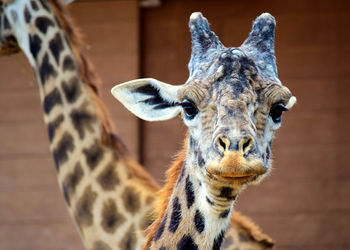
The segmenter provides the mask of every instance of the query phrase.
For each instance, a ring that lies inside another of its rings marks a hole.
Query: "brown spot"
[[[53,151],[53,154],[55,163],[57,170],[58,172],[60,168],[66,161],[68,161],[69,152],[71,152],[74,150],[73,137],[67,132],[65,132],[62,136],[57,144],[57,145]]]
[[[232,195],[232,193],[234,190],[230,187],[222,187],[220,191],[219,197],[224,198],[226,198],[228,200],[235,200],[236,196],[237,195]]]
[[[58,89],[56,88],[53,90],[45,96],[43,101],[44,111],[47,114],[49,114],[54,107],[61,105],[62,105],[63,102],[62,101],[61,95]],[[49,70],[44,69],[44,74],[45,74],[49,73]]]
[[[179,199],[180,198],[176,197],[173,199],[172,206],[172,210],[170,223],[168,228],[170,232],[175,233],[177,230],[179,226],[182,219],[181,202],[180,204]]]
[[[189,209],[191,207],[195,200],[195,196],[194,191],[193,184],[190,179],[190,178],[189,174],[186,179],[185,190],[186,195],[187,207]]]
[[[94,243],[94,245],[93,250],[112,250],[112,248],[105,243],[101,241],[98,241]]]
[[[92,190],[91,186],[88,186],[85,190],[83,194],[80,198],[77,204],[75,213],[75,217],[77,222],[80,227],[86,226],[90,226],[92,224],[93,220],[92,209],[97,196],[97,193]]]
[[[137,212],[139,210],[140,206],[140,198],[139,194],[135,192],[136,191],[129,187],[126,187],[122,195],[122,199],[124,203],[124,207],[125,207],[127,211],[133,214]]]
[[[62,123],[64,121],[64,117],[63,114],[60,114],[52,121],[48,123],[47,127],[48,131],[48,136],[51,143],[55,135],[55,133],[57,129]]]
[[[66,176],[63,182],[63,188],[66,199],[68,203],[69,205],[70,203],[70,199],[74,193],[77,185],[78,185],[84,174],[83,170],[79,162],[75,166],[74,170]]]
[[[66,55],[63,61],[63,71],[72,71],[76,68],[75,63],[73,59],[70,55]],[[67,41],[66,42],[68,45],[71,44]],[[65,39],[67,39],[66,36]]]
[[[90,148],[83,149],[83,152],[86,158],[86,161],[90,170],[93,170],[99,163],[102,160],[104,151],[103,150],[100,144],[96,139],[93,144]]]
[[[85,102],[82,106],[77,109],[73,109],[71,113],[70,112],[70,117],[73,125],[76,130],[78,131],[80,139],[84,138],[86,133],[87,134],[92,133],[94,130],[94,126],[96,122],[96,118],[97,119],[95,115],[90,113],[85,106],[87,106]]]
[[[155,232],[153,236],[153,240],[156,241],[160,239],[164,231],[165,225],[167,221],[167,217],[168,217],[166,213],[165,215],[159,224],[158,223],[157,221],[154,225],[158,226],[157,227]],[[157,220],[160,221],[160,219]]]
[[[132,225],[131,225],[128,230],[125,234],[125,235],[121,241],[120,240],[119,247],[121,249],[126,249],[128,250],[135,249],[137,238],[136,240],[135,227]]]
[[[196,212],[194,219],[195,226],[196,230],[200,233],[202,233],[205,228],[205,219],[203,215],[200,211],[201,210],[197,209]]]
[[[115,170],[115,166],[111,164],[112,165],[108,165],[105,170],[102,171],[97,178],[98,183],[99,183],[104,190],[109,191],[114,190],[115,186],[119,184],[120,182],[120,180]]]
[[[74,103],[78,98],[81,94],[81,91],[79,83],[79,79],[77,77],[73,77],[68,81],[62,81],[62,88],[64,92],[66,99],[69,103]]]
[[[50,40],[49,45],[50,50],[56,62],[57,66],[59,66],[61,52],[64,50],[63,39],[62,41],[61,35],[58,31],[55,36]]]
[[[102,220],[101,225],[106,232],[110,233],[114,233],[117,227],[124,223],[125,219],[122,214],[121,214],[117,211],[117,207],[114,200],[113,199],[109,199],[104,203],[102,211]]]
[[[27,6],[25,4],[24,11],[24,15],[25,21],[26,23],[30,23],[30,22],[32,18],[31,14],[30,13]]]
[[[54,27],[55,25],[55,23],[49,18],[45,16],[40,16],[35,19],[35,26],[42,32],[40,33],[46,34],[48,30],[51,26]]]

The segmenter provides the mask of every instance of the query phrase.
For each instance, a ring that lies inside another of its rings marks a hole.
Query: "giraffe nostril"
[[[223,152],[227,151],[229,148],[230,144],[229,140],[222,136],[218,136],[216,139],[216,144],[218,149]]]
[[[219,137],[219,142],[220,146],[224,149],[225,152],[226,149],[226,145],[222,139],[220,138]]]
[[[216,137],[215,142],[216,148],[221,152],[225,152],[231,150],[236,151],[240,151],[244,153],[248,151],[251,147],[253,144],[253,138],[250,136],[245,137],[237,140],[236,138],[235,144],[231,145],[231,141],[224,136],[222,135]],[[232,148],[230,147],[234,145],[236,145],[236,148]]]
[[[245,152],[249,149],[251,144],[252,144],[253,141],[251,137],[249,136],[250,137],[241,140],[240,143],[242,151]]]

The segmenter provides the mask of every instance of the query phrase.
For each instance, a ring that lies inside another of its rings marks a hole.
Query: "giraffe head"
[[[145,120],[151,121],[166,120],[181,115],[189,131],[188,150],[185,161],[195,167],[191,170],[208,180],[215,180],[234,186],[242,187],[246,184],[255,183],[268,173],[271,166],[271,146],[274,133],[281,125],[281,116],[283,112],[289,110],[295,103],[296,99],[287,88],[283,86],[278,78],[274,50],[274,38],[275,20],[270,14],[264,13],[255,20],[250,34],[240,47],[234,48],[227,48],[221,43],[216,35],[210,30],[208,22],[200,13],[193,13],[190,18],[189,26],[192,34],[192,52],[190,61],[188,66],[190,75],[185,84],[174,86],[152,79],[140,79],[115,86],[112,90],[112,94],[137,116]]]

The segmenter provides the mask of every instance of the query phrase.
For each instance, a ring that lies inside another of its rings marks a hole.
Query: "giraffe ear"
[[[196,64],[204,58],[206,58],[206,52],[211,48],[219,48],[224,47],[220,41],[213,31],[210,29],[208,21],[200,12],[196,12],[191,14],[189,23],[189,27],[191,32],[192,42],[192,48],[191,59],[189,65],[190,75],[192,75],[194,69]]]
[[[158,121],[171,119],[181,112],[181,106],[177,96],[178,89],[182,86],[176,86],[164,83],[152,78],[146,78],[144,79],[139,79],[120,84],[112,88],[111,93],[117,99],[130,111],[141,119],[149,121]]]
[[[256,63],[258,67],[259,72],[263,78],[279,82],[278,77],[276,62],[274,51],[274,34],[276,22],[274,17],[268,13],[264,13],[257,17],[253,24],[252,29],[248,37],[245,41],[241,46],[241,49],[249,56],[253,58]]]

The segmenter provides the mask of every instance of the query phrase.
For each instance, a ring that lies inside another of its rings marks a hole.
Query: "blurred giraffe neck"
[[[34,69],[38,82],[51,149],[57,169],[59,184],[72,216],[84,241],[85,247],[89,249],[132,248],[140,248],[144,240],[143,230],[150,224],[153,207],[154,191],[159,188],[147,173],[129,158],[124,147],[112,128],[108,115],[97,93],[97,80],[89,63],[82,53],[80,47],[80,38],[68,17],[64,6],[57,1],[33,1],[18,1],[6,8],[5,15],[9,30],[12,28],[13,35]]]

